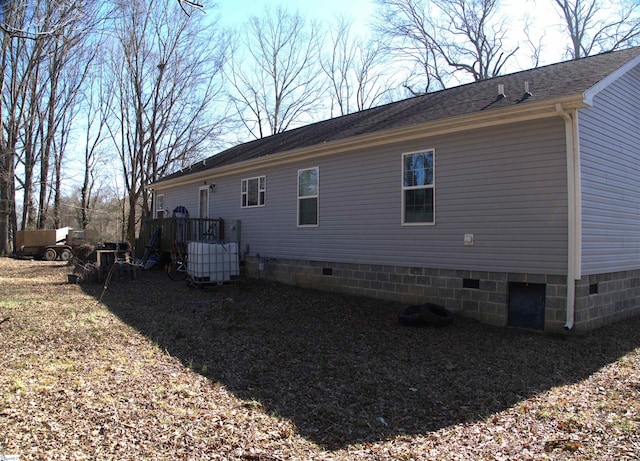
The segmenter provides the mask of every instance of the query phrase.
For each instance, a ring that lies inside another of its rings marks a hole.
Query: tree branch
[[[188,5],[188,6],[199,10],[206,14],[205,10],[204,9],[204,5],[195,2],[190,0],[178,0],[178,2],[181,8],[186,15],[190,17],[190,16],[189,12],[185,9],[184,4]]]

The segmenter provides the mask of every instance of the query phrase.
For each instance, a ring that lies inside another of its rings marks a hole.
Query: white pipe
[[[565,330],[569,330],[573,328],[575,320],[575,282],[581,278],[581,185],[577,109],[571,114],[564,109],[561,104],[556,104],[556,111],[565,121],[566,154],[567,166],[568,226],[568,244],[566,314]]]

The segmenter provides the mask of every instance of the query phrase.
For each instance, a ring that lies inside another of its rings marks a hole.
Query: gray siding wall
[[[637,96],[640,92],[640,67],[636,68],[602,92],[595,98],[593,107],[581,111],[579,115],[579,126],[581,142],[582,206],[583,229],[582,238],[583,253],[582,258],[582,270],[584,275],[640,269],[640,107]]]
[[[178,206],[185,206],[189,212],[191,217],[198,217],[199,186],[203,183],[201,183],[184,187],[173,187],[167,188],[157,191],[160,194],[165,194],[164,204],[165,210],[165,217],[171,217],[172,211]]]
[[[335,155],[242,173],[211,177],[217,187],[211,195],[210,217],[224,217],[228,227],[230,220],[242,220],[241,253],[269,258],[432,268],[549,274],[566,274],[567,206],[564,124],[558,117],[448,136],[428,137],[411,143],[340,155]],[[435,148],[435,225],[401,226],[402,153]],[[297,228],[297,170],[316,166],[320,171],[319,226],[314,228]],[[240,179],[266,175],[266,206],[244,209],[240,207]],[[197,209],[198,187],[201,183],[165,191],[167,208],[184,205],[194,214]],[[474,246],[464,246],[464,234],[474,234]]]

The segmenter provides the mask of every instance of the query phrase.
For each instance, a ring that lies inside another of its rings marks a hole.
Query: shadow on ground
[[[137,282],[112,281],[102,300],[110,310],[187,365],[272,415],[293,420],[302,436],[333,450],[349,444],[380,440],[402,434],[423,434],[456,424],[481,420],[535,394],[557,386],[582,380],[640,345],[640,318],[604,328],[586,336],[565,338],[544,336],[536,333],[487,326],[457,318],[453,325],[442,329],[416,329],[400,325],[396,319],[403,306],[394,303],[301,289],[260,281],[245,281],[241,285],[206,288],[189,287],[185,282],[172,282],[161,271],[144,271]],[[85,290],[99,299],[101,286],[85,284]]]

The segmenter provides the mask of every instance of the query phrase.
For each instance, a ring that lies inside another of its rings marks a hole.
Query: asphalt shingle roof
[[[296,149],[367,134],[465,115],[548,99],[554,99],[583,93],[635,57],[640,54],[640,46],[627,49],[559,63],[446,89],[312,124],[260,139],[237,145],[183,170],[164,177],[161,181],[175,178],[189,174]],[[497,100],[498,84],[503,84],[506,96]],[[525,90],[526,81],[532,96],[522,101]]]

